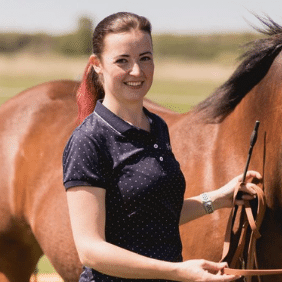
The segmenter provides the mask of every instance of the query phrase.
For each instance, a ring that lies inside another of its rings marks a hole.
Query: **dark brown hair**
[[[145,17],[139,16],[135,14],[126,12],[120,12],[111,15],[102,20],[96,27],[93,34],[93,53],[100,59],[103,52],[104,46],[104,40],[105,36],[111,33],[118,33],[130,31],[131,29],[135,29],[146,32],[151,36],[151,25],[149,21]],[[95,107],[97,100],[104,98],[104,90],[102,85],[97,74],[89,62],[86,68],[79,88],[77,92],[78,116],[79,122],[82,122],[88,115],[92,113]]]

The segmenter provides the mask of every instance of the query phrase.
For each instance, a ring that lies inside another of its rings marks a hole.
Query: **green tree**
[[[80,17],[78,23],[78,29],[76,34],[77,44],[77,50],[79,50],[79,53],[84,54],[91,54],[92,50],[92,40],[93,28],[93,24],[92,20],[87,17],[83,16],[84,17]]]
[[[57,37],[55,49],[60,53],[62,53],[68,55],[90,55],[92,50],[92,40],[93,24],[92,20],[84,16],[79,18],[77,30],[75,32],[63,35]]]

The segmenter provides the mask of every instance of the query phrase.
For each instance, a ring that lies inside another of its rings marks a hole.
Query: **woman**
[[[239,278],[232,275],[224,275],[220,272],[227,264],[200,260],[182,261],[179,225],[223,207],[231,207],[234,188],[242,182],[242,176],[238,176],[220,189],[200,196],[184,200],[185,179],[171,151],[167,126],[163,120],[143,107],[143,99],[152,85],[154,68],[151,26],[147,19],[131,13],[117,13],[106,18],[97,25],[93,37],[93,54],[90,58],[83,81],[78,92],[79,117],[82,123],[73,133],[65,149],[63,158],[64,168],[64,184],[67,191],[67,197],[74,239],[81,263],[85,266],[79,281],[130,281],[134,279],[144,279],[184,281],[230,281]],[[240,185],[246,199],[251,199],[256,196],[253,188],[254,184]],[[247,182],[255,178],[261,178],[259,173],[250,170],[247,174]]]

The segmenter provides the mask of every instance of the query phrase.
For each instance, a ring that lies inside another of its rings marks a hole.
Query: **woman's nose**
[[[130,74],[134,76],[139,76],[142,72],[141,68],[138,63],[134,63],[130,71]]]

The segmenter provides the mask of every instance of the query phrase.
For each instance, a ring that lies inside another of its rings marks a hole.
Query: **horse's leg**
[[[40,247],[34,242],[24,242],[22,239],[26,238],[25,234],[21,234],[17,233],[19,239],[15,238],[14,235],[8,234],[0,236],[0,248],[1,252],[0,261],[0,282],[19,282],[17,281],[25,282],[29,282],[31,276],[42,253]]]
[[[34,236],[33,235],[29,226],[26,222],[23,214],[16,214],[15,209],[15,205],[13,205],[13,195],[11,186],[8,183],[7,178],[8,173],[4,169],[8,167],[1,164],[0,183],[0,257],[0,282],[16,282],[20,281],[23,282],[28,281],[33,271],[42,252]],[[0,158],[0,163],[3,164],[3,163]]]
[[[82,267],[75,247],[71,230],[69,217],[66,198],[66,193],[61,183],[61,178],[58,178],[59,180],[49,184],[49,187],[40,188],[45,191],[44,193],[44,197],[38,200],[37,206],[40,207],[33,216],[33,220],[32,229],[44,253],[50,261],[60,276],[67,282],[74,282],[78,281],[80,273],[82,272]]]

